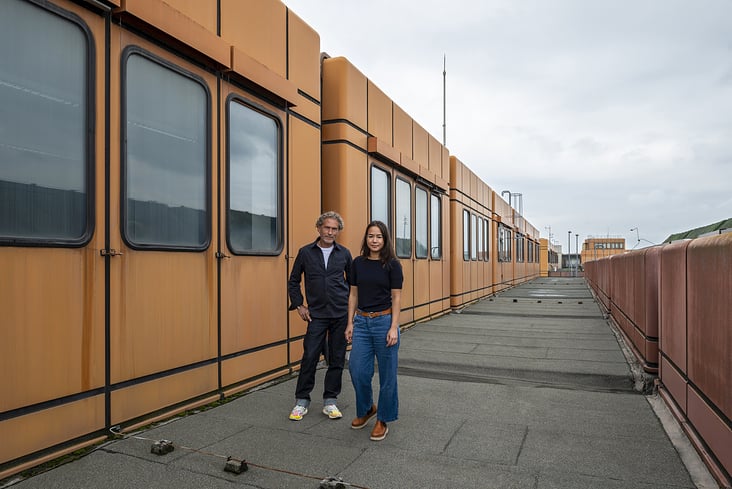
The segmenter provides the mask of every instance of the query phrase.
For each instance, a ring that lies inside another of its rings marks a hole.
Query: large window
[[[463,257],[464,261],[470,261],[470,214],[467,210],[463,210]]]
[[[484,221],[484,237],[485,243],[484,260],[489,262],[490,254],[490,222],[487,218]]]
[[[477,228],[476,232],[477,236],[477,260],[483,261],[484,251],[484,245],[483,224],[483,220],[481,217],[477,217]]]
[[[390,223],[389,216],[389,199],[390,195],[389,174],[376,166],[372,166],[371,173],[371,220],[378,220],[384,222],[388,227]]]
[[[148,248],[205,249],[209,242],[210,205],[208,195],[208,93],[203,84],[191,76],[157,62],[133,48],[125,62],[123,124],[124,136],[123,231],[125,239],[131,246]]]
[[[277,253],[280,248],[280,160],[281,136],[280,125],[276,119],[249,106],[236,99],[231,99],[228,103],[228,153],[229,157],[228,166],[228,240],[230,249],[236,253]]]
[[[524,236],[517,232],[515,237],[516,243],[516,262],[524,262]]]
[[[412,242],[411,233],[411,187],[409,183],[400,179],[396,179],[396,217],[395,228],[396,244],[395,242],[397,256],[403,258],[407,258],[411,257]]]
[[[511,246],[512,241],[511,230],[503,225],[499,224],[498,231],[498,262],[511,262],[512,260],[511,252],[512,244]]]
[[[0,241],[13,244],[26,242],[80,245],[91,235],[92,215],[91,169],[93,136],[92,103],[89,77],[94,71],[90,37],[81,26],[65,18],[23,1],[3,0],[0,4]]]
[[[430,224],[431,222],[430,230],[430,234],[431,259],[440,259],[442,256],[441,240],[442,234],[441,205],[440,196],[431,193],[430,198],[431,203],[430,214]]]
[[[428,212],[427,191],[421,188],[415,188],[415,254],[416,258],[428,258]]]
[[[476,221],[477,218],[475,214],[471,214],[471,224],[470,229],[471,235],[470,258],[472,260],[477,260],[477,234],[478,236]]]

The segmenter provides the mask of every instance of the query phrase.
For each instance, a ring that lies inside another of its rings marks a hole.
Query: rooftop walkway
[[[354,394],[346,371],[339,403],[345,418],[332,421],[319,412],[324,369],[319,371],[310,412],[300,423],[286,419],[294,401],[295,375],[265,386],[222,405],[174,420],[102,445],[77,460],[23,480],[4,481],[14,489],[91,488],[311,488],[340,486],[333,478],[341,478],[345,487],[376,489],[401,488],[652,489],[717,487],[662,403],[654,396],[640,393],[622,346],[581,278],[543,278],[527,283],[448,315],[412,327],[402,334],[399,371],[400,419],[392,423],[385,441],[369,441],[370,428],[354,431],[348,426],[354,414]],[[150,452],[154,442],[170,440],[175,450],[162,456]]]

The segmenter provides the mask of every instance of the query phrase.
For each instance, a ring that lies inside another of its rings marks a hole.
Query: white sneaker
[[[335,404],[327,404],[329,405],[325,405],[322,412],[326,415],[331,419],[337,419],[342,418],[342,414]]]
[[[289,416],[289,419],[297,421],[302,420],[302,418],[306,415],[308,411],[307,407],[300,405],[296,405],[292,410]]]

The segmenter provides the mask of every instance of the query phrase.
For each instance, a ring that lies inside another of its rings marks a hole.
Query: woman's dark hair
[[[366,227],[361,248],[361,256],[368,258],[370,251],[368,244],[368,239],[369,229],[372,227],[377,227],[383,236],[384,245],[380,251],[380,262],[385,266],[389,266],[392,260],[397,260],[390,235],[390,234],[386,225],[381,221],[376,220],[370,222]]]

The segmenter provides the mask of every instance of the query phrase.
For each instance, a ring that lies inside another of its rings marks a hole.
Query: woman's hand
[[[390,327],[390,328],[387,334],[386,341],[387,347],[393,346],[397,344],[399,337],[399,330],[398,325],[394,325]]]
[[[345,337],[346,341],[350,344],[352,342],[353,332],[353,322],[348,322],[345,331]]]

